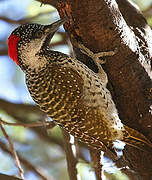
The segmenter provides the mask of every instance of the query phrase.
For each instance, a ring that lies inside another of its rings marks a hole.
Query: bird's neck
[[[40,52],[34,51],[33,49],[29,50],[31,49],[23,49],[21,54],[20,52],[19,56],[18,54],[19,61],[19,65],[24,72],[26,73],[30,71],[33,71],[38,72],[45,68],[46,68],[47,64],[48,64],[47,53],[45,54],[44,52],[44,54]]]
[[[39,52],[36,52],[31,49],[31,51],[26,49],[22,51],[21,55],[19,55],[19,60],[20,64],[19,64],[21,68],[25,73],[29,73],[33,72],[38,73],[43,70],[47,68],[47,66],[51,63],[64,64],[67,60],[68,56],[67,55],[57,51],[54,51],[48,48],[46,48]]]

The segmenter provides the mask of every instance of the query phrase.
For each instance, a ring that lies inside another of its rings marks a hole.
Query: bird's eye
[[[41,38],[43,34],[43,32],[41,31],[37,31],[35,34],[36,39],[37,38]]]

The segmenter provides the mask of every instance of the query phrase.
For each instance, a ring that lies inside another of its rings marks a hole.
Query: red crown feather
[[[21,38],[16,35],[12,35],[14,34],[10,35],[10,37],[9,37],[7,42],[8,46],[8,53],[11,59],[17,64],[19,64],[18,58],[17,45],[17,44],[20,39]]]

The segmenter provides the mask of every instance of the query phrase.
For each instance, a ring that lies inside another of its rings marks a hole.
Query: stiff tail
[[[144,135],[133,129],[126,126],[124,126],[126,132],[124,132],[124,133],[124,137],[122,141],[123,141],[127,144],[141,150],[150,152],[151,154],[152,152],[152,144]],[[127,133],[129,134],[125,135]]]

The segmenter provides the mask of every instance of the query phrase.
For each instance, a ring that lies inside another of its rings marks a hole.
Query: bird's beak
[[[59,27],[65,23],[67,19],[65,18],[66,19],[61,19],[57,21],[52,24],[48,25],[45,25],[45,31],[44,29],[45,33],[45,37],[43,38],[45,38],[43,46],[48,46],[49,45],[52,38],[55,33],[59,28]]]
[[[57,21],[50,25],[47,25],[45,31],[47,34],[54,34],[59,28],[59,27],[65,23],[67,19],[65,18],[63,19],[61,19]]]

